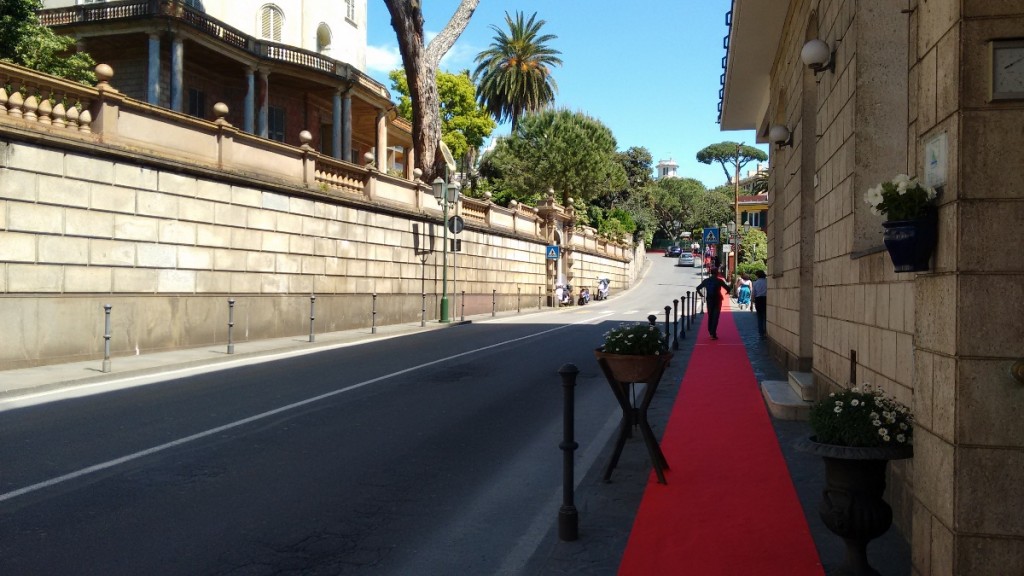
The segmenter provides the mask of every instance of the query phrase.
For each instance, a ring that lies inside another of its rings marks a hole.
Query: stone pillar
[[[376,151],[376,166],[377,170],[383,173],[387,173],[387,154],[388,150],[387,123],[387,111],[383,109],[378,109],[376,120],[376,143],[375,147]]]
[[[183,70],[184,66],[183,57],[183,41],[177,37],[172,38],[171,61],[170,90],[170,108],[175,111],[179,112],[183,112]]]
[[[341,159],[349,162],[353,162],[352,153],[352,125],[351,90],[344,92],[342,100],[342,154]]]
[[[159,35],[155,33],[150,33],[148,40],[148,55],[147,78],[147,102],[152,105],[160,105],[160,39]]]
[[[252,67],[246,66],[245,72],[247,91],[245,97],[243,115],[243,130],[248,133],[254,133],[256,92],[255,71]]]
[[[268,122],[269,106],[269,72],[263,70],[259,70],[259,87],[258,102],[259,106],[258,111],[258,135],[264,138],[268,138],[269,130]]]
[[[332,110],[332,156],[337,159],[342,159],[342,115],[343,111],[342,98],[342,94],[343,88],[338,88],[333,95]]]

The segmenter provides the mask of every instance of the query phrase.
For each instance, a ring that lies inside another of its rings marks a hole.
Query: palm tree
[[[511,119],[512,131],[516,129],[520,117],[527,112],[535,112],[541,110],[553,101],[557,85],[551,74],[551,68],[563,64],[557,56],[561,53],[546,45],[557,36],[549,34],[540,35],[540,30],[546,21],[536,19],[536,12],[525,23],[523,13],[517,12],[514,20],[506,11],[505,18],[509,33],[491,25],[496,34],[490,47],[478,55],[475,60],[478,64],[473,77],[474,81],[478,82],[477,99],[499,123]]]

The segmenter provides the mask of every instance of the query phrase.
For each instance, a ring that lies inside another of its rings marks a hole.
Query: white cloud
[[[402,68],[402,60],[397,46],[379,46],[367,45],[366,52],[366,66],[369,74],[380,73],[386,77],[389,72],[393,70]]]

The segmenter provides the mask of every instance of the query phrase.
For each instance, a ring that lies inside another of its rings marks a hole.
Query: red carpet
[[[727,304],[723,310],[718,331],[719,340],[712,342],[703,326],[688,365],[661,444],[671,470],[666,471],[667,485],[658,484],[652,472],[631,533],[618,574],[626,576],[679,575],[751,575],[820,576],[824,573],[742,342]]]

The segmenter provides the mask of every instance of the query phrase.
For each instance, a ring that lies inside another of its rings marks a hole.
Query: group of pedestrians
[[[711,268],[709,276],[698,285],[696,292],[706,301],[708,312],[708,331],[712,340],[718,340],[717,331],[722,305],[724,300],[734,287],[721,276],[718,268]],[[755,271],[756,280],[752,281],[744,274],[738,282],[738,303],[742,311],[753,299],[753,307],[752,311],[756,311],[759,336],[762,340],[767,338],[766,323],[767,283],[766,275],[763,270]]]

